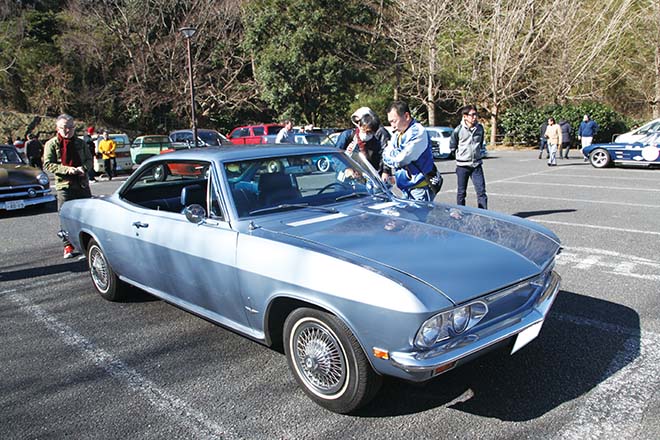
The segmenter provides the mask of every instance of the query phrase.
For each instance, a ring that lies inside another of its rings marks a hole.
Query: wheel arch
[[[373,369],[374,368],[373,361],[369,351],[366,350],[363,342],[351,324],[341,313],[329,307],[298,298],[286,295],[281,295],[274,298],[268,305],[264,318],[264,324],[266,344],[283,353],[284,349],[283,333],[285,320],[294,310],[301,308],[309,308],[324,312],[334,316],[342,321],[355,337]]]

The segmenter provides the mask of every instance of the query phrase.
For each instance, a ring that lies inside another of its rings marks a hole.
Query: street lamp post
[[[193,79],[193,75],[191,51],[191,47],[190,42],[191,38],[196,34],[197,29],[193,27],[183,27],[178,30],[184,35],[186,40],[187,48],[188,73],[190,85],[191,99],[191,110],[192,126],[194,145],[196,148],[198,144],[197,131],[196,117],[195,106],[195,91]]]

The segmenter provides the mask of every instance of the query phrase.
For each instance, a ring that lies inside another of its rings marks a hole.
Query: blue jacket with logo
[[[395,133],[390,142],[383,152],[383,161],[386,165],[395,169],[395,175],[397,186],[401,189],[406,189],[414,187],[424,181],[427,174],[433,170],[434,164],[431,147],[431,143],[429,134],[421,124],[413,119],[407,129],[402,133]]]

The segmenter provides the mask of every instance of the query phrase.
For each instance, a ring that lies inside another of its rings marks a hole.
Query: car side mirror
[[[197,224],[201,224],[205,222],[206,216],[206,211],[201,205],[197,204],[191,204],[184,209],[184,214],[189,222]]]

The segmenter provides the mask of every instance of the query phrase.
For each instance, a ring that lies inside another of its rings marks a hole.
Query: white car
[[[660,118],[649,122],[641,127],[619,135],[614,138],[614,142],[619,143],[633,143],[637,142],[645,144],[653,144],[660,143]]]

